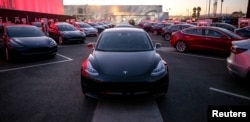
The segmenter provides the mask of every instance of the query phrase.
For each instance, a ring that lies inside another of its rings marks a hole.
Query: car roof
[[[65,22],[57,22],[53,24],[57,25],[71,25],[69,23]]]
[[[102,32],[132,32],[130,31],[135,32],[146,32],[142,29],[138,28],[131,28],[123,27],[125,28],[120,27],[122,28],[112,28],[106,29]]]
[[[33,27],[33,25],[23,24],[7,24],[9,25],[5,25],[5,27]]]

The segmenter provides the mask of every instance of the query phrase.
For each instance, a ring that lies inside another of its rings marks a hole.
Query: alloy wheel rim
[[[157,31],[155,29],[154,31],[154,35],[157,35]]]
[[[59,37],[59,44],[62,44],[63,42],[63,41],[62,37]]]
[[[171,35],[167,34],[166,33],[165,38],[168,42],[170,40],[170,36]]]
[[[186,49],[186,44],[182,41],[181,41],[177,43],[176,48],[179,52],[184,52]]]

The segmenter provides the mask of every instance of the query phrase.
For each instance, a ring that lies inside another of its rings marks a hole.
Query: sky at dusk
[[[187,15],[192,13],[192,9],[195,7],[196,7],[200,6],[202,10],[201,13],[202,14],[208,13],[208,10],[209,0],[63,0],[64,5],[87,5],[85,4],[92,5],[163,5],[163,11],[165,12],[167,11],[171,13],[169,14],[176,15]],[[231,13],[234,11],[240,11],[240,10],[245,13],[246,13],[247,9],[248,0],[224,0],[222,8],[222,13]],[[217,9],[217,13],[220,13],[221,7],[221,0],[218,0]],[[211,0],[210,14],[213,10],[213,4],[215,0]]]

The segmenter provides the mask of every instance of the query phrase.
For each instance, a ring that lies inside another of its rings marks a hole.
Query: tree
[[[197,18],[201,17],[200,16],[201,7],[197,7],[197,12],[198,10],[197,14]]]
[[[241,17],[245,16],[246,14],[241,11],[235,11],[232,13],[232,17],[238,18]]]
[[[192,17],[194,18],[198,17],[196,15],[196,12],[197,8],[195,7],[194,6],[193,11]]]

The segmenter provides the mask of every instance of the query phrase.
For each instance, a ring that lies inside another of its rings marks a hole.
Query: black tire
[[[81,40],[80,42],[81,44],[85,43],[85,40]]]
[[[166,41],[170,41],[171,37],[171,34],[167,33],[168,34],[165,34],[164,38]]]
[[[183,41],[179,41],[177,42],[175,47],[178,52],[186,52],[187,50],[187,44]]]
[[[249,71],[246,77],[246,81],[250,83],[250,71]]]
[[[157,30],[154,30],[153,33],[154,35],[158,35],[158,34]]]
[[[10,53],[9,49],[6,47],[5,48],[5,58],[7,62],[11,62],[13,59],[13,57]]]

